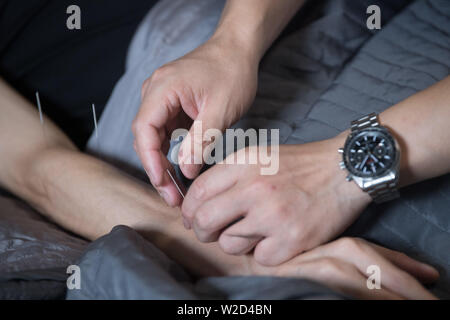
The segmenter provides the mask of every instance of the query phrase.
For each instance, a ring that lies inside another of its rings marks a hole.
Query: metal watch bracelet
[[[399,193],[397,187],[398,181],[396,180],[374,185],[365,190],[372,198],[376,203],[381,203],[395,199],[399,197]],[[363,130],[367,128],[380,126],[378,116],[375,112],[358,119],[351,122],[351,131],[354,132]]]

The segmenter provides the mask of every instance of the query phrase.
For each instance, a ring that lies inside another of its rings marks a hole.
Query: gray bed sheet
[[[81,289],[68,290],[67,299],[172,299],[184,299],[188,300],[203,299],[230,299],[234,300],[253,299],[343,299],[348,298],[336,293],[320,284],[302,279],[267,277],[209,277],[201,279],[194,279],[181,267],[170,259],[161,251],[131,228],[124,226],[117,226],[107,235],[102,237],[91,244],[79,263],[81,274]]]
[[[381,31],[369,31],[365,26],[365,10],[373,1],[330,0],[326,1],[310,1],[294,20],[282,37],[270,50],[262,62],[257,96],[251,111],[235,126],[243,128],[280,128],[281,143],[302,143],[328,138],[347,128],[349,121],[360,115],[374,111],[378,112],[449,75],[450,51],[450,0],[420,0],[403,9],[410,1],[375,1],[382,9],[383,26]],[[318,284],[299,279],[223,278],[208,278],[196,281],[153,246],[128,227],[117,227],[111,233],[87,246],[87,242],[53,225],[15,199],[1,197],[0,206],[0,298],[61,298],[65,291],[66,267],[76,261],[83,268],[82,290],[69,290],[67,297],[72,299],[145,298],[234,298],[344,298]],[[139,107],[141,83],[157,68],[195,48],[210,36],[220,16],[224,0],[162,0],[144,20],[134,38],[127,58],[127,71],[116,86],[99,123],[99,139],[91,138],[88,147],[89,151],[143,179],[145,175],[132,147],[131,123]],[[450,298],[450,177],[446,176],[403,189],[401,199],[381,206],[371,206],[347,232],[401,251],[437,266],[441,272],[441,280],[431,289],[441,298]]]
[[[0,299],[60,299],[64,297],[66,292],[66,270],[68,266],[75,263],[80,257],[87,246],[88,242],[69,233],[44,218],[22,201],[14,198],[0,195]]]

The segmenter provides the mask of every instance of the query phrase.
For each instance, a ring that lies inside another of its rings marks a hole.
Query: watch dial
[[[395,164],[396,156],[396,150],[395,143],[392,137],[385,129],[377,128],[369,128],[349,137],[344,148],[344,161],[347,169],[354,175],[364,177],[373,177],[381,175],[391,168]]]

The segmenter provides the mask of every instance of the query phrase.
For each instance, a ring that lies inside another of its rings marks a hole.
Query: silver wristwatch
[[[338,150],[342,155],[342,162],[340,162],[340,167],[348,171],[347,181],[353,180],[361,189],[369,194],[377,204],[394,199],[399,197],[398,187],[399,175],[400,150],[397,142],[394,137],[387,128],[380,125],[377,113],[372,113],[351,123],[351,132],[347,138],[344,147]]]

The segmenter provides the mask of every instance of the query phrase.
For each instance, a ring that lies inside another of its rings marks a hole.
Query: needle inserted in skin
[[[166,170],[169,175],[169,176],[175,185],[178,191],[183,198],[184,199],[185,197],[181,189],[174,178],[169,170],[170,169],[166,169]]]
[[[92,109],[94,122],[95,132],[95,136],[98,141],[98,133],[97,120],[96,113],[95,104],[92,104]]]
[[[39,113],[41,126],[42,124],[43,126],[44,119],[43,121],[43,117],[41,105],[39,94],[40,93],[36,91],[36,97],[38,109]]]

